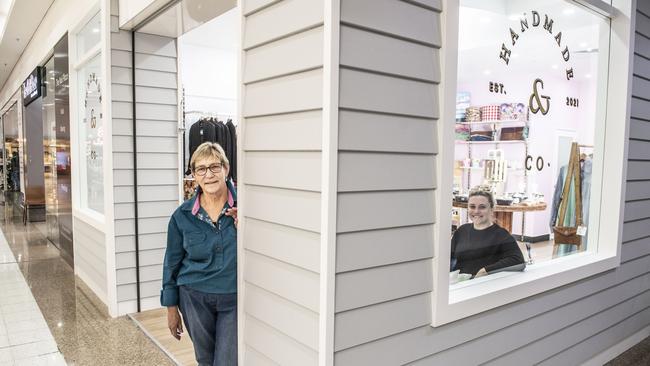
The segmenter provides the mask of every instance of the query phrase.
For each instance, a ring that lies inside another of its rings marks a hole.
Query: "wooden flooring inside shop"
[[[167,326],[167,310],[162,308],[129,315],[136,323],[155,343],[176,362],[180,365],[185,366],[190,366],[197,365],[194,355],[193,345],[187,332],[185,329],[180,341],[176,340],[171,334]]]

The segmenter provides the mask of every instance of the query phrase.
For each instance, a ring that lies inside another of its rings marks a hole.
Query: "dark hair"
[[[491,208],[495,208],[495,201],[492,192],[489,187],[482,186],[478,186],[476,187],[475,187],[470,190],[468,198],[470,198],[474,196],[481,196],[487,198],[489,204]]]

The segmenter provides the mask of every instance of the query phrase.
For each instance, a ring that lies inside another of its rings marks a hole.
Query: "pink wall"
[[[580,144],[593,144],[595,107],[595,77],[585,78],[584,73],[576,76],[573,80],[567,81],[563,77],[563,70],[550,70],[544,78],[544,89],[541,94],[551,96],[551,107],[546,115],[530,114],[528,154],[535,159],[540,156],[545,160],[544,168],[540,172],[535,168],[528,172],[528,191],[543,193],[549,208],[545,211],[526,213],[525,235],[530,236],[549,234],[550,209],[559,167],[555,161],[557,133],[560,129],[574,131]],[[506,73],[502,76],[489,75],[479,80],[459,80],[458,91],[470,92],[472,105],[483,106],[481,105],[521,102],[528,105],[528,99],[532,92],[532,82],[538,77],[521,68],[515,72]],[[501,144],[500,148],[504,150],[507,160],[517,160],[524,167],[526,153],[524,144]],[[523,172],[509,171],[506,192],[520,191],[524,185]],[[486,157],[488,149],[496,148],[491,144],[479,145],[475,144],[471,146],[474,158]],[[496,94],[489,91],[488,87],[489,81],[503,82],[507,94]],[[457,161],[467,158],[468,146],[463,144],[456,144],[455,151]],[[514,214],[513,233],[521,234],[521,214]],[[566,106],[566,96],[579,98],[579,108]],[[482,171],[473,171],[472,185],[480,184],[482,178]],[[462,188],[466,188],[465,181]]]

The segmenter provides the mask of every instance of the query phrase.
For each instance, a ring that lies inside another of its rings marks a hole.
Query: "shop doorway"
[[[24,107],[24,126],[23,133],[25,138],[24,143],[25,160],[24,163],[25,180],[24,198],[22,204],[25,211],[27,221],[32,222],[38,222],[45,221],[45,192],[43,138],[43,98],[39,97]]]
[[[156,161],[156,169],[160,171],[170,155],[162,153],[162,148],[147,145],[154,142],[161,146],[170,142],[170,135],[175,146],[174,185],[179,188],[172,196],[173,207],[168,207],[170,214],[175,207],[194,193],[194,180],[187,167],[192,153],[190,146],[196,143],[190,138],[191,132],[200,125],[210,125],[227,132],[229,127],[235,134],[228,139],[223,134],[217,134],[211,141],[221,143],[231,164],[231,173],[236,172],[237,127],[238,91],[239,20],[235,1],[204,0],[200,1],[179,1],[138,27],[135,33],[133,47],[135,54],[134,88],[135,116],[134,134],[137,159],[134,163],[139,181],[137,192],[149,192],[141,197],[135,196],[137,204],[136,222],[144,222],[154,214],[143,209],[152,204],[153,190],[161,192],[155,197],[162,197],[162,186],[152,186],[147,177],[154,172],[149,168]],[[194,364],[194,354],[189,337],[184,336],[180,343],[171,336],[166,328],[160,326],[166,324],[166,309],[160,309],[156,292],[155,305],[156,309],[132,314],[133,318],[169,355],[183,364]],[[147,273],[160,263],[148,263],[144,265],[136,264],[138,273]],[[174,109],[174,134],[168,133],[169,110],[172,105]],[[147,240],[145,234],[136,239],[136,245]],[[146,249],[141,249],[139,256],[144,258]],[[140,293],[142,297],[146,299],[148,293]],[[155,204],[163,205],[162,199]]]

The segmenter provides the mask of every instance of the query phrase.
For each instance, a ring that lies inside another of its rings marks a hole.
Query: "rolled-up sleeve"
[[[177,225],[173,215],[168,223],[167,241],[167,245],[163,265],[163,270],[162,287],[160,300],[162,306],[176,306],[179,302],[177,278],[185,253],[182,243],[183,239],[182,234]]]

